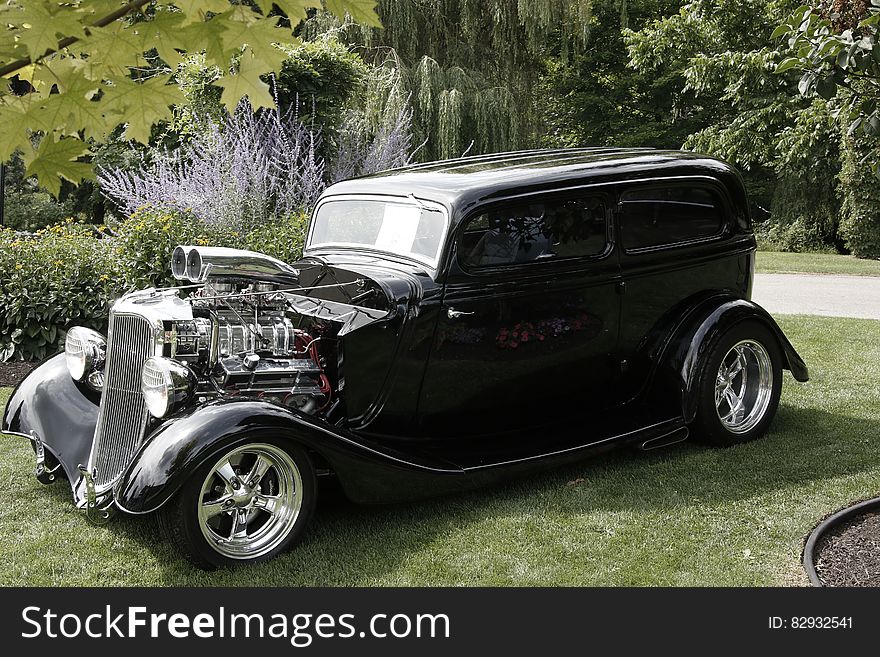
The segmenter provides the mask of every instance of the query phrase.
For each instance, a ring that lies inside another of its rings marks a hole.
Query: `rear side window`
[[[654,247],[669,246],[713,237],[722,234],[724,227],[724,207],[718,192],[705,186],[673,185],[672,186],[636,188],[623,193],[620,206],[620,226],[623,245],[628,251]]]
[[[467,224],[460,245],[461,264],[470,269],[529,263],[566,258],[595,256],[604,252],[607,244],[606,205],[602,197],[582,198],[505,206],[476,216]]]

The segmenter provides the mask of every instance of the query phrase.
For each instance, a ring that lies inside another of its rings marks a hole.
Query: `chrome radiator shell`
[[[105,378],[98,420],[94,437],[91,469],[98,490],[111,486],[122,473],[142,441],[147,421],[147,412],[140,389],[140,374],[143,363],[156,351],[156,332],[147,320],[137,315],[117,313],[111,313],[108,335],[107,361],[105,367]]]
[[[104,386],[102,392],[98,417],[87,469],[93,478],[96,492],[99,496],[110,490],[128,466],[144,440],[148,417],[140,386],[143,365],[147,358],[162,354],[166,340],[165,321],[192,320],[192,310],[189,304],[178,297],[175,290],[160,291],[146,290],[126,295],[116,302],[110,312]]]

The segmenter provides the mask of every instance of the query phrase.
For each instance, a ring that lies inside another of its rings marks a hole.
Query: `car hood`
[[[287,292],[295,311],[307,315],[344,322],[340,331],[341,335],[381,319],[391,318],[402,314],[404,318],[416,307],[428,288],[436,286],[426,274],[416,269],[381,260],[352,256],[308,256],[292,264],[299,272],[297,290]]]

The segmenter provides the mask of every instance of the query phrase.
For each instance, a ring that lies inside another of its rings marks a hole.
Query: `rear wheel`
[[[755,322],[743,322],[725,333],[712,350],[702,371],[698,390],[699,404],[695,424],[696,438],[712,444],[726,446],[750,441],[764,435],[776,412],[781,390],[781,359],[776,340],[767,327]]]
[[[301,448],[273,440],[240,445],[207,462],[197,470],[160,516],[160,522],[170,539],[187,559],[199,567],[208,569],[264,561],[270,559],[299,542],[314,511],[316,492],[314,468],[307,454]]]

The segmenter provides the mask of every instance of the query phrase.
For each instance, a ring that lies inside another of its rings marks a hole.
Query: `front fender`
[[[654,397],[674,395],[681,406],[685,422],[691,422],[696,414],[698,403],[696,389],[702,367],[710,351],[718,339],[735,325],[747,320],[758,321],[767,327],[776,338],[784,369],[790,370],[795,379],[802,382],[809,380],[808,367],[769,313],[753,301],[729,295],[718,295],[703,301],[686,314],[683,320],[670,334],[670,338],[663,346],[656,358],[658,364],[652,385]]]
[[[61,465],[74,491],[80,477],[78,466],[87,463],[97,421],[100,399],[100,395],[70,377],[63,353],[49,358],[29,373],[14,390],[5,409],[0,431],[31,437],[36,434],[46,449]]]
[[[270,436],[286,438],[319,454],[330,464],[349,498],[364,503],[395,501],[430,494],[425,490],[428,481],[435,480],[437,487],[427,486],[431,492],[457,490],[462,484],[461,469],[447,462],[389,448],[316,418],[261,400],[224,399],[212,401],[193,408],[163,424],[149,435],[120,479],[114,495],[117,506],[129,513],[141,514],[156,511],[175,494],[198,467],[230,448],[243,443]]]

